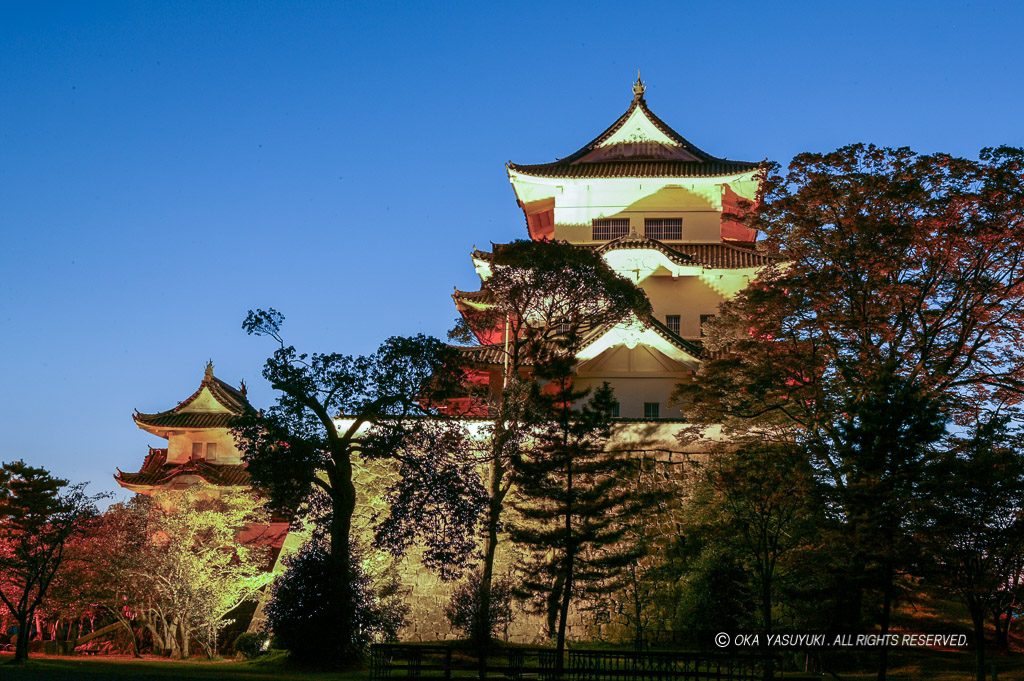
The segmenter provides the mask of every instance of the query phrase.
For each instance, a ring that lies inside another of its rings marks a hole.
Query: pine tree
[[[549,633],[556,637],[556,676],[561,673],[570,604],[576,596],[605,594],[621,590],[625,581],[624,568],[639,558],[637,545],[623,541],[640,500],[630,484],[629,473],[635,469],[636,460],[606,450],[615,399],[607,383],[593,392],[572,387],[573,357],[552,356],[537,365],[531,403],[536,427],[535,446],[523,452],[515,463],[516,496],[513,506],[518,516],[510,528],[510,538],[525,551],[517,567],[523,576],[516,593],[536,610],[548,613]]]

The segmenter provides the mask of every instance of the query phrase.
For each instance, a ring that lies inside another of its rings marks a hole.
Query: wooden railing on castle
[[[570,650],[566,654],[562,678],[568,681],[658,681],[667,680],[692,681],[760,681],[763,677],[766,658],[749,655],[725,655],[673,652],[653,652]],[[371,677],[373,681],[397,678],[450,679],[480,678],[481,666],[474,650],[448,644],[376,644],[371,647]],[[555,650],[546,648],[495,648],[488,652],[482,668],[486,676],[514,681],[533,679],[540,681],[555,681]]]

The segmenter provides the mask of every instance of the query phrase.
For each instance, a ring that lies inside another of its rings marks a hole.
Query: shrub
[[[261,632],[246,632],[239,635],[235,640],[233,646],[235,652],[242,655],[247,659],[253,659],[261,655],[264,651],[264,647],[267,641],[267,637],[265,633]]]
[[[327,665],[353,664],[361,660],[369,643],[397,639],[397,632],[404,624],[408,608],[403,604],[396,579],[388,574],[375,580],[361,567],[357,556],[353,556],[349,589],[333,580],[330,555],[323,541],[312,540],[287,561],[287,571],[275,580],[266,613],[276,643],[288,650],[292,659],[302,664]],[[350,606],[353,616],[351,640],[343,641],[338,614],[346,609],[342,607],[344,597],[354,599]]]

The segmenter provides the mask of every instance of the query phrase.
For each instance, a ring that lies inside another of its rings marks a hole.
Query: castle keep
[[[582,388],[610,383],[619,401],[619,416],[623,421],[664,420],[673,414],[667,399],[677,383],[698,367],[702,325],[716,313],[718,305],[746,286],[770,260],[753,248],[756,235],[727,216],[739,210],[741,201],[753,201],[757,186],[755,163],[720,159],[696,147],[656,116],[646,104],[644,84],[637,78],[629,107],[611,126],[582,148],[555,162],[529,165],[509,162],[506,169],[518,203],[524,214],[529,238],[559,240],[596,250],[617,273],[635,282],[647,293],[655,316],[630,324],[591,329],[583,340],[575,383]],[[502,329],[473,329],[480,344],[472,354],[492,382],[500,376]],[[473,312],[489,305],[486,290],[454,293],[455,304],[473,328]],[[489,277],[490,252],[475,250],[471,256],[482,282]]]
[[[677,493],[691,455],[676,436],[686,427],[669,401],[675,386],[693,373],[700,363],[702,327],[717,311],[719,305],[744,288],[772,260],[755,250],[755,234],[730,217],[756,198],[757,163],[720,159],[698,148],[656,116],[647,105],[644,84],[637,78],[629,108],[595,139],[558,161],[538,164],[507,163],[506,170],[531,240],[561,240],[598,252],[614,271],[641,286],[652,304],[653,317],[587,329],[579,353],[574,386],[585,389],[609,382],[618,401],[617,422],[608,448],[630,452],[651,462],[652,480]],[[503,246],[495,243],[490,251],[474,250],[471,258],[482,283],[478,291],[455,291],[452,298],[478,343],[466,350],[475,368],[472,381],[499,393],[504,373],[506,329],[479,322],[492,300],[486,285],[494,252]],[[419,564],[414,551],[398,569],[410,591],[410,625],[403,633],[404,639],[425,641],[455,637],[443,614],[452,590]],[[389,471],[365,466],[355,476],[360,498],[356,521],[368,537],[372,514],[383,512],[383,492],[392,481]],[[569,638],[617,637],[623,632],[614,622],[577,611],[570,614]],[[545,640],[544,616],[519,613],[506,634],[511,641],[535,643]],[[499,543],[496,572],[501,573],[511,565],[514,547]],[[482,398],[478,404],[459,404],[460,412],[486,419],[487,405]],[[665,517],[649,530],[667,536],[675,533],[675,518]]]

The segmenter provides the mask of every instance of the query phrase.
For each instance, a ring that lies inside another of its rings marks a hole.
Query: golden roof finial
[[[213,363],[211,358],[207,363],[204,376],[204,380],[208,380],[213,378]]]
[[[632,89],[634,96],[634,101],[636,100],[643,99],[644,94],[646,89],[645,84],[640,78],[640,72],[638,68],[637,78],[634,84],[633,83]]]

